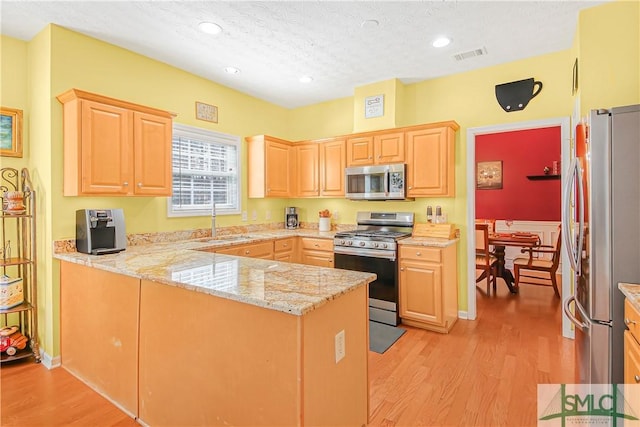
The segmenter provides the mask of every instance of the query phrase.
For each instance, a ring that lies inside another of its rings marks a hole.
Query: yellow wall
[[[209,227],[209,218],[167,218],[165,198],[91,198],[62,196],[62,108],[54,96],[73,87],[176,112],[177,122],[242,136],[264,133],[294,141],[348,134],[354,131],[453,120],[460,124],[456,147],[456,197],[445,199],[419,199],[407,202],[356,202],[339,199],[260,200],[246,198],[246,146],[243,140],[243,210],[258,212],[258,222],[266,222],[265,213],[270,210],[273,220],[281,220],[284,206],[301,206],[303,221],[315,221],[318,210],[326,208],[339,213],[338,223],[353,223],[358,210],[395,210],[416,212],[416,221],[424,222],[426,205],[441,205],[451,221],[462,227],[462,238],[458,249],[460,310],[466,310],[466,209],[466,130],[471,127],[533,120],[571,115],[573,100],[571,93],[571,74],[576,51],[580,54],[582,108],[638,102],[638,36],[638,3],[616,2],[583,11],[573,49],[404,86],[394,79],[354,90],[354,96],[292,110],[286,110],[153,60],[56,26],[49,26],[27,44],[2,36],[2,95],[8,94],[5,73],[27,76],[16,93],[13,107],[23,106],[29,122],[25,130],[25,151],[30,155],[19,163],[29,165],[39,194],[39,254],[41,339],[48,354],[59,355],[58,338],[59,295],[58,264],[51,259],[51,240],[74,237],[73,213],[77,209],[92,207],[124,207],[127,220],[127,232],[134,233]],[[543,91],[521,112],[506,113],[498,106],[494,93],[494,85],[533,76],[544,83]],[[394,92],[393,126],[383,126],[372,122],[358,123],[362,108],[355,106],[363,96]],[[213,124],[194,119],[195,100],[218,105],[220,122]],[[602,34],[614,30],[626,42],[614,49],[600,44]],[[238,216],[219,216],[220,225],[245,225]],[[6,57],[10,54],[23,60],[7,64]],[[607,80],[594,79],[602,73],[610,75]],[[613,91],[605,88],[612,81]]]
[[[27,66],[27,44],[28,43],[4,36],[0,38],[0,106],[8,108],[23,110],[23,158],[4,157],[0,157],[0,167],[9,167],[19,169],[27,166],[29,151],[29,145],[24,143],[29,140],[28,125],[30,120],[27,99],[28,81],[26,72]]]
[[[579,84],[582,116],[586,116],[591,109],[628,105],[640,103],[640,1],[617,1],[598,7],[587,9],[580,14],[579,21],[580,54],[579,65],[580,77]]]

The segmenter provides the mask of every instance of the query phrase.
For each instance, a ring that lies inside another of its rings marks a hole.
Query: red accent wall
[[[545,165],[552,169],[552,162],[561,160],[561,127],[544,128],[491,134],[476,136],[476,166],[478,161],[502,161],[503,173],[502,189],[489,190],[485,189],[480,190],[476,189],[476,218],[553,221],[561,221],[561,180],[549,180],[535,181],[527,179],[527,175],[543,175]]]

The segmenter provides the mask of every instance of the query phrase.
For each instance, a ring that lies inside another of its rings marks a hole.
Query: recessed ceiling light
[[[229,66],[224,68],[224,71],[229,74],[236,74],[240,73],[240,69],[237,69],[239,68]]]
[[[302,83],[309,83],[313,81],[313,78],[309,76],[303,76],[299,78],[299,81]]]
[[[379,21],[375,20],[366,20],[361,23],[361,27],[367,29],[371,29],[375,28],[379,26]]]
[[[203,32],[209,34],[218,34],[222,32],[222,28],[220,25],[210,22],[201,22],[198,26],[199,29]]]
[[[433,46],[437,48],[444,47],[450,44],[451,43],[451,39],[447,37],[443,36],[436,38],[432,43]]]

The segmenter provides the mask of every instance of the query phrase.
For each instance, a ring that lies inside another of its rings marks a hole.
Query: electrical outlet
[[[267,220],[271,220],[271,211],[269,210],[268,209],[265,213],[265,219]]]
[[[334,210],[333,213],[333,218],[336,222],[339,218],[339,212],[336,210]]]
[[[251,219],[254,221],[258,220],[257,219],[257,212],[258,211],[254,210],[253,209]]]
[[[335,362],[336,364],[345,357],[346,350],[345,343],[345,332],[346,331],[342,330],[335,335]]]
[[[242,213],[241,217],[242,221],[246,221],[248,220],[248,216],[247,211],[242,211]]]

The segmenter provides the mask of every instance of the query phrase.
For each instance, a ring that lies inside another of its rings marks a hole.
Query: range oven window
[[[336,268],[373,273],[377,274],[377,279],[369,284],[369,296],[370,306],[382,308],[395,311],[392,316],[391,323],[397,324],[398,283],[397,272],[397,259],[393,260],[383,258],[371,257],[366,256],[335,253],[335,258],[334,263]]]

